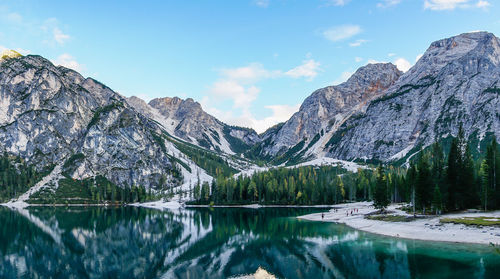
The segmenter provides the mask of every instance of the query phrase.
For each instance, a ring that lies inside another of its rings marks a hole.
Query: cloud
[[[258,133],[262,133],[267,129],[277,124],[288,120],[293,114],[299,110],[300,104],[291,106],[289,105],[274,105],[264,106],[272,111],[272,115],[264,118],[263,119],[249,118],[252,126],[251,127],[255,129]]]
[[[46,20],[45,21],[40,27],[41,30],[46,33],[50,36],[50,39],[45,40],[44,43],[51,45],[58,44],[58,45],[62,45],[70,39],[71,37],[70,35],[66,34],[60,29],[59,25],[59,21],[55,18],[50,18]]]
[[[313,56],[307,53],[306,58],[302,64],[287,71],[275,70],[269,70],[259,63],[251,63],[242,67],[218,69],[219,77],[209,88],[208,95],[203,97],[201,104],[208,113],[212,114],[221,120],[229,124],[253,128],[260,132],[273,125],[286,120],[296,111],[298,110],[298,106],[280,105],[274,105],[265,107],[273,112],[270,117],[258,118],[253,115],[250,109],[255,100],[259,97],[261,90],[256,84],[263,80],[275,78],[305,78],[309,81],[316,77],[320,68],[320,63],[311,58]],[[232,107],[227,110],[221,110],[217,107],[223,102],[228,100],[232,103]]]
[[[299,110],[301,104],[293,105],[270,105],[264,107],[272,112],[270,116],[265,117],[261,118],[257,118],[252,114],[250,112],[246,112],[240,115],[235,116],[232,111],[222,111],[212,107],[208,107],[206,103],[202,101],[202,107],[208,112],[227,124],[253,128],[255,130],[259,133],[263,132],[270,127],[277,124],[288,120],[293,114]]]
[[[311,59],[303,61],[303,64],[296,67],[286,72],[285,71],[285,75],[293,78],[300,78],[305,77],[309,81],[310,81],[315,78],[318,73],[320,69],[320,63],[314,60],[314,59]]]
[[[53,62],[56,65],[58,65],[75,70],[75,71],[82,72],[84,69],[83,65],[82,65],[76,61],[74,57],[67,53],[64,53],[56,58]]]
[[[377,3],[377,7],[380,8],[386,8],[397,5],[401,3],[401,0],[384,0]]]
[[[254,0],[253,3],[257,6],[263,8],[267,8],[269,6],[269,2],[271,1],[268,0]]]
[[[346,81],[351,77],[354,72],[348,71],[344,71],[337,80],[336,80],[331,84],[336,85],[337,85],[342,83]]]
[[[409,70],[411,68],[412,64],[407,60],[403,58],[398,58],[393,62],[397,67],[400,71],[405,72]]]
[[[422,54],[418,54],[415,59],[415,63],[424,55],[421,53]]]
[[[328,40],[335,42],[347,39],[352,37],[362,32],[362,30],[360,26],[356,25],[341,25],[339,26],[335,26],[328,29],[323,32],[323,36]]]
[[[407,60],[403,58],[400,57],[393,60],[392,63],[397,66],[397,67],[400,71],[405,72],[409,70],[413,65]],[[387,63],[389,62],[385,61],[382,61],[371,59],[367,60],[368,64]]]
[[[247,66],[235,68],[231,68],[221,69],[220,73],[225,79],[236,80],[245,83],[249,83],[256,82],[262,79],[276,77],[280,75],[280,71],[271,71],[264,68],[262,64],[258,63],[252,63]]]
[[[470,8],[486,8],[491,5],[488,1],[482,0],[477,1],[477,2],[469,0],[424,0],[424,9],[428,9],[437,11],[448,10],[453,10],[457,8],[465,9]]]
[[[69,39],[70,39],[70,36],[66,34],[63,33],[59,28],[55,27],[53,30],[53,35],[54,39],[57,43],[62,45],[63,44]]]
[[[369,41],[368,40],[360,39],[357,40],[353,42],[349,43],[349,46],[353,47],[357,47],[360,46],[365,43]]]
[[[255,86],[248,86],[246,87],[236,81],[232,80],[220,80],[214,83],[210,91],[213,95],[224,98],[231,99],[233,103],[234,108],[240,108],[244,110],[248,110],[252,103],[257,97],[260,91],[260,89]]]
[[[480,2],[479,0],[476,4],[476,7],[481,8],[486,8],[492,5],[487,1],[480,0]]]
[[[396,55],[395,53],[388,53],[388,57],[392,57]]]
[[[381,61],[373,59],[370,59],[366,62],[369,64],[385,63],[387,63],[387,61]]]
[[[326,5],[330,6],[334,5],[332,6],[344,6],[352,0],[328,0]]]
[[[354,61],[355,59],[355,62],[359,63],[359,62],[363,61],[363,58],[361,57],[355,57]]]

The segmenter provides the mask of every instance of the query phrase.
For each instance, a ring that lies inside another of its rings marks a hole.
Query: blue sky
[[[85,76],[94,77],[127,97],[134,95],[147,99],[169,96],[190,97],[201,103],[204,109],[230,124],[252,127],[261,132],[274,124],[288,119],[306,97],[318,88],[343,82],[359,67],[374,61],[395,62],[402,71],[414,64],[417,56],[423,53],[432,41],[475,30],[485,30],[500,35],[499,2],[490,0],[315,0],[149,1],[44,1],[25,0],[0,1],[0,49],[16,49],[25,54],[39,54],[58,64],[78,70]]]

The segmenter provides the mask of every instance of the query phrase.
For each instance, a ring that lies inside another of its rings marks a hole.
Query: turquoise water
[[[0,278],[225,278],[254,273],[259,266],[280,278],[500,278],[500,253],[490,246],[416,241],[384,237],[358,231],[342,225],[298,220],[295,216],[311,213],[318,209],[265,208],[260,209],[216,208],[187,209],[168,211],[129,207],[113,208],[31,208],[27,210],[12,210],[0,207]]]

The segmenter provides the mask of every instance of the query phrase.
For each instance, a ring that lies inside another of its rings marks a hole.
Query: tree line
[[[335,204],[347,201],[358,201],[373,200],[376,206],[380,208],[386,207],[390,202],[405,202],[414,205],[415,210],[421,212],[438,212],[460,210],[469,208],[500,209],[500,152],[495,138],[488,144],[485,154],[474,161],[470,146],[465,137],[461,126],[458,135],[452,142],[448,150],[442,144],[437,142],[416,154],[407,167],[385,166],[380,165],[375,169],[359,169],[354,173],[335,166],[284,168],[275,168],[249,176],[227,177],[220,175],[210,184],[206,183],[195,185],[189,195],[195,204],[247,204],[251,203],[293,205]]]
[[[6,153],[0,156],[0,202],[4,202],[17,197],[25,192],[43,177],[46,173],[37,172],[33,166],[26,165],[28,164],[18,156],[10,156]]]
[[[487,146],[485,154],[474,161],[471,150],[471,145],[466,139],[461,126],[458,135],[452,141],[446,157],[444,147],[438,142],[434,143],[429,149],[420,151],[416,160],[411,161],[409,167],[406,172],[395,179],[405,187],[394,187],[395,191],[392,196],[403,194],[399,201],[410,202],[414,205],[414,209],[421,212],[432,211],[436,213],[447,211],[453,211],[474,208],[480,208],[485,210],[500,209],[500,179],[498,175],[500,171],[500,156],[495,136]],[[379,166],[376,173],[377,177],[374,192],[374,202],[377,207],[382,208],[389,205],[394,177],[394,173]]]

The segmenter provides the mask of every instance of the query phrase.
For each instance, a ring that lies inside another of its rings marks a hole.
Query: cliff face
[[[83,77],[76,72],[62,67],[56,67],[49,61],[39,56],[28,56],[24,57],[7,57],[0,62],[0,148],[12,155],[20,155],[24,160],[40,169],[55,165],[63,165],[68,159],[73,158],[63,171],[74,178],[81,179],[98,175],[102,175],[118,185],[143,185],[147,187],[157,187],[160,174],[170,175],[173,166],[153,137],[153,133],[161,133],[158,125],[128,105],[124,98],[107,87],[92,79]],[[169,183],[177,183],[170,179]]]
[[[370,64],[359,69],[345,82],[337,86],[330,86],[317,90],[305,99],[298,112],[280,127],[276,128],[267,134],[268,141],[263,144],[261,156],[274,156],[282,154],[302,142],[303,147],[297,151],[302,152],[302,156],[307,155],[312,155],[316,156],[323,153],[322,149],[324,145],[343,122],[354,114],[362,112],[366,104],[385,93],[386,89],[390,87],[400,77],[401,73],[393,64],[388,63]]]
[[[204,111],[199,103],[190,98],[184,100],[177,97],[169,98],[169,97],[153,99],[147,104],[142,100],[136,97],[130,97],[127,101],[138,110],[161,123],[168,132],[172,135],[204,148],[216,151],[222,151],[229,154],[240,153],[261,140],[254,130],[226,125],[211,115]]]
[[[120,186],[140,185],[159,189],[162,175],[167,182],[161,187],[181,185],[180,174],[184,175],[184,184],[197,181],[200,175],[206,182],[212,179],[192,161],[193,153],[206,149],[217,151],[209,156],[222,157],[216,163],[225,164],[239,170],[251,168],[251,163],[227,154],[244,154],[248,157],[269,160],[276,164],[286,163],[292,165],[305,160],[324,157],[349,160],[360,159],[373,159],[391,161],[407,157],[435,140],[457,134],[459,123],[463,124],[467,137],[478,144],[493,135],[500,136],[500,40],[491,33],[480,32],[463,34],[432,43],[420,60],[404,75],[392,64],[370,64],[357,70],[345,83],[320,89],[312,93],[289,120],[272,128],[260,135],[249,129],[227,125],[205,112],[199,104],[191,99],[169,98],[154,99],[149,104],[136,97],[125,98],[102,84],[66,68],[54,66],[51,62],[39,56],[22,56],[13,52],[0,56],[0,151],[19,156],[39,170],[55,166],[63,173],[77,180],[101,175]]]
[[[492,134],[500,137],[500,46],[499,39],[490,33],[478,32],[464,34],[432,43],[421,59],[390,88],[384,96],[371,102],[364,114],[359,117],[350,119],[343,124],[337,134],[337,140],[329,146],[327,156],[346,159],[363,158],[371,158],[385,161],[399,159],[440,138],[457,134],[459,123],[463,123],[466,134],[472,140],[479,141]]]

